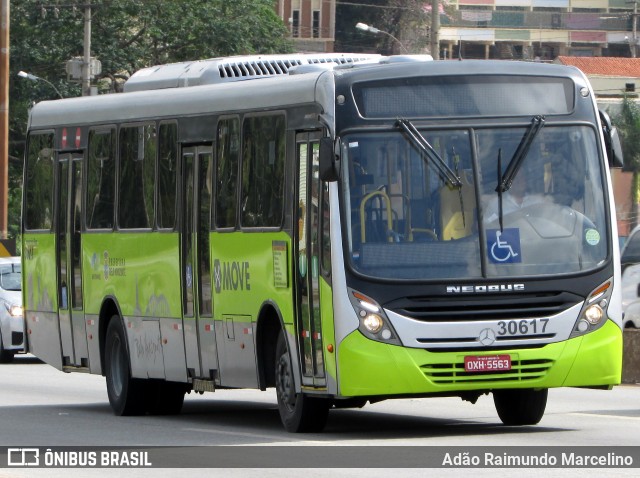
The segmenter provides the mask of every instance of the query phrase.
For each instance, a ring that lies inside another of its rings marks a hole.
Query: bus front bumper
[[[338,369],[339,395],[343,397],[367,396],[372,397],[418,395],[517,388],[592,387],[607,388],[620,383],[622,368],[622,331],[614,322],[608,321],[601,328],[590,334],[537,348],[502,350],[498,352],[473,350],[449,352],[435,352],[390,345],[369,340],[357,331],[348,335],[338,348]],[[475,356],[509,355],[511,360],[511,370],[498,372],[464,372],[465,356]]]

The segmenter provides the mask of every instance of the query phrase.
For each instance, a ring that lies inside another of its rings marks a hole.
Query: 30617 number
[[[497,336],[531,335],[544,334],[548,325],[549,319],[544,318],[542,319],[533,319],[502,321],[498,322],[497,327],[498,325]]]

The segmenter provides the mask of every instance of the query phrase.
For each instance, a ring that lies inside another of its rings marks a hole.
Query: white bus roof
[[[222,83],[261,77],[287,75],[292,68],[309,65],[341,65],[365,62],[378,61],[382,56],[373,54],[324,53],[326,54],[300,54],[245,56],[227,57],[154,66],[142,69],[133,74],[124,86],[124,92],[194,86]]]

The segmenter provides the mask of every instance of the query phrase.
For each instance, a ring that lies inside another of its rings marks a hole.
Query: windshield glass
[[[21,291],[21,264],[2,264],[0,267],[0,288],[10,291]]]
[[[532,276],[575,272],[596,267],[605,260],[608,249],[602,174],[594,129],[584,126],[546,126],[537,131],[524,156],[514,154],[531,127],[443,130],[417,130],[419,141],[410,137],[410,127],[403,128],[401,120],[397,132],[352,134],[343,138],[342,184],[344,203],[345,230],[352,267],[362,274],[374,277],[425,280],[449,278]],[[503,179],[511,161],[517,156],[517,169],[505,186]]]

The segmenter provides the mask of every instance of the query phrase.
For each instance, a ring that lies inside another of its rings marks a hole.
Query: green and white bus
[[[29,351],[61,371],[104,374],[111,406],[117,415],[179,413],[186,393],[235,388],[275,389],[284,428],[293,432],[322,430],[332,407],[355,407],[390,398],[454,396],[473,402],[491,392],[501,421],[510,425],[536,424],[543,416],[549,387],[611,388],[621,380],[622,344],[619,252],[609,168],[621,162],[618,136],[605,115],[598,112],[591,87],[580,70],[552,64],[488,61],[431,61],[423,57],[389,57],[328,54],[225,58],[147,68],[130,77],[124,93],[42,102],[31,109],[25,160],[22,232],[24,308]]]

